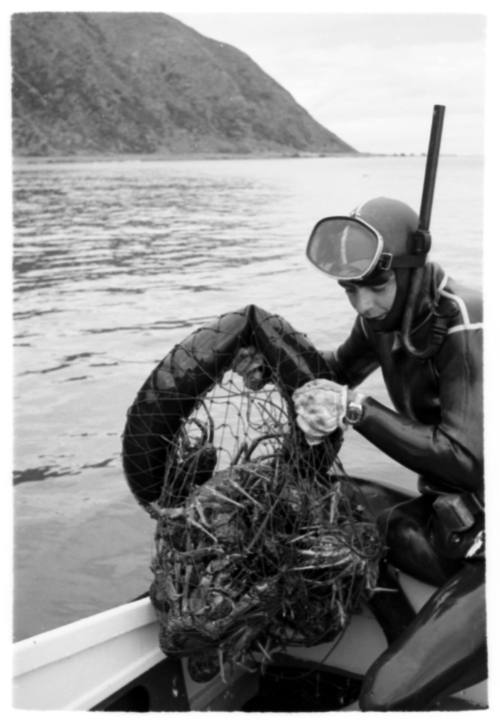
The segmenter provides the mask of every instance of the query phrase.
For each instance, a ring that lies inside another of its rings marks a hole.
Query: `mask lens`
[[[355,279],[362,278],[371,270],[378,259],[382,246],[376,233],[364,224],[353,218],[332,217],[320,221],[313,230],[307,248],[307,255],[311,262],[321,270],[339,279]]]

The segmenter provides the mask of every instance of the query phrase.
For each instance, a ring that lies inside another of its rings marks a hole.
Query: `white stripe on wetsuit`
[[[483,329],[483,323],[472,323],[468,324],[457,325],[449,328],[447,333],[448,335],[456,332]]]
[[[447,334],[452,334],[456,332],[481,329],[483,328],[483,323],[471,323],[467,308],[463,299],[457,295],[449,292],[444,289],[444,288],[449,278],[445,274],[438,288],[438,292],[445,297],[454,301],[458,306],[463,319],[463,324],[456,325],[448,329]]]

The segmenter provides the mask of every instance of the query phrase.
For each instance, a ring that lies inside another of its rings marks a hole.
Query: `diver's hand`
[[[232,365],[232,370],[241,376],[246,387],[252,390],[259,390],[269,381],[269,370],[262,354],[258,352],[254,346],[249,347],[241,348],[236,355]]]
[[[327,436],[339,427],[345,428],[344,419],[346,412],[348,397],[348,388],[326,379],[315,379],[298,388],[292,396],[297,416],[297,423],[305,435],[306,441],[311,445],[317,445]]]

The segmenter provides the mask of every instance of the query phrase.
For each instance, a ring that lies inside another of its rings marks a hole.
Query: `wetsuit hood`
[[[379,197],[365,203],[354,210],[353,215],[363,220],[376,229],[383,239],[383,251],[392,254],[394,258],[411,253],[413,236],[419,225],[418,216],[413,209],[403,202],[394,199]],[[380,332],[395,330],[400,328],[408,295],[411,275],[411,270],[407,268],[395,268],[395,273],[397,289],[393,305],[387,315],[381,320],[373,320],[365,319],[364,321],[373,331]],[[366,277],[361,284],[370,285],[377,281],[372,277]]]

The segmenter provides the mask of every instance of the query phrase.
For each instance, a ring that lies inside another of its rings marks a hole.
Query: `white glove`
[[[241,348],[236,355],[232,365],[233,371],[242,376],[245,386],[252,390],[258,390],[266,383],[265,378],[266,364],[263,355],[256,350],[256,348],[250,346],[245,348]]]
[[[347,386],[343,386],[325,379],[317,379],[307,383],[296,390],[292,396],[297,415],[297,423],[303,432],[309,445],[317,445],[328,435],[339,427],[345,428],[344,420],[347,404]]]

